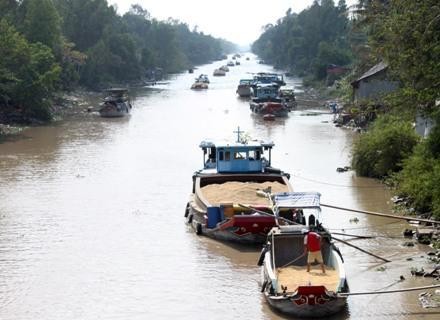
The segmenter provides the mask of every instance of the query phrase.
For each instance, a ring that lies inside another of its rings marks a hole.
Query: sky
[[[271,0],[267,1],[257,0],[107,0],[110,5],[115,4],[120,14],[123,14],[128,11],[132,4],[139,4],[150,13],[152,17],[161,20],[165,20],[171,17],[180,21],[188,24],[192,30],[197,25],[197,30],[215,37],[225,39],[240,45],[247,45],[258,39],[259,36],[262,32],[262,27],[270,23],[275,23],[277,19],[283,17],[289,8],[298,13],[310,6],[314,0]],[[347,5],[353,4],[357,0],[346,0]],[[335,4],[339,1],[335,0]]]

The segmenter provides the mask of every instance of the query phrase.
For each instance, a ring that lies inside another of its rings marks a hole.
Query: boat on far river
[[[99,107],[99,113],[101,117],[123,117],[129,114],[132,108],[128,96],[128,89],[122,88],[111,88],[104,91],[107,93]]]

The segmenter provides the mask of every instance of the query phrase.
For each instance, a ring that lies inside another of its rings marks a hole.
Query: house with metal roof
[[[371,68],[363,74],[356,80],[351,83],[353,90],[353,99],[355,103],[364,100],[374,100],[378,101],[383,95],[391,92],[397,89],[400,84],[396,81],[391,81],[387,75],[388,64],[381,62]]]

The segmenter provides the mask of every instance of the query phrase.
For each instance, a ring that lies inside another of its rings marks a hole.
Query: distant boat
[[[284,82],[284,77],[282,74],[272,73],[262,72],[258,72],[254,77],[255,83],[258,84],[273,84],[278,86],[279,87],[286,85],[285,80]]]
[[[213,76],[225,76],[226,74],[226,72],[224,70],[220,69],[215,69],[213,73]]]
[[[202,82],[196,81],[196,82],[192,84],[191,89],[195,90],[199,90],[208,89],[208,84],[204,82]]]
[[[252,95],[252,91],[253,79],[241,79],[237,87],[236,93],[241,97],[249,97]]]
[[[266,116],[266,120],[272,120],[273,116],[278,117],[285,117],[289,114],[289,110],[282,100],[278,95],[279,89],[278,85],[271,83],[269,84],[259,84],[253,87],[253,96],[250,102],[250,110],[254,113]]]
[[[279,92],[279,96],[283,102],[289,110],[290,112],[293,108],[294,109],[297,107],[297,103],[295,95],[294,89],[280,89]]]
[[[122,88],[112,88],[105,90],[106,94],[104,98],[102,103],[100,104],[99,113],[101,117],[122,117],[127,115],[131,112],[132,107],[129,101],[128,94],[128,89]]]
[[[222,70],[226,72],[229,72],[229,70],[228,66],[224,65],[225,66],[222,66],[218,69],[221,70]]]
[[[252,103],[250,106],[251,111],[257,114],[258,114],[262,115],[265,120],[273,120],[274,117],[287,117],[289,112],[288,108],[283,103],[279,102],[262,102],[260,103]]]
[[[205,74],[200,74],[195,80],[197,81],[195,82],[200,82],[209,84],[210,82],[208,76]]]

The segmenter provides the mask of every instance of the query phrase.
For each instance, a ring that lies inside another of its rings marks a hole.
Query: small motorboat
[[[253,79],[241,79],[237,87],[236,93],[241,97],[249,97],[252,95],[252,91]]]
[[[200,82],[209,84],[210,82],[208,76],[205,74],[200,74],[195,80],[196,82]]]
[[[229,72],[229,67],[225,65],[223,67],[222,65],[219,69],[224,71],[225,72]]]
[[[270,306],[278,311],[300,319],[314,317],[326,317],[341,311],[346,305],[347,296],[343,294],[349,292],[342,256],[339,250],[334,244],[330,233],[320,223],[318,219],[321,211],[320,206],[320,194],[316,192],[286,192],[272,195],[277,224],[268,234],[266,243],[262,250],[258,263],[262,267],[260,286],[263,294]],[[307,256],[304,251],[304,239],[308,231],[313,231],[321,236],[321,251],[325,270],[313,265],[307,272]],[[296,222],[299,214],[303,223]]]
[[[99,107],[98,111],[101,117],[108,117],[106,118],[115,117],[123,117],[129,114],[132,108],[128,96],[128,89],[124,88],[111,88],[104,91],[107,93]]]
[[[196,82],[192,84],[191,89],[195,90],[199,90],[208,89],[208,84],[204,82],[202,82],[196,81]]]
[[[213,76],[225,76],[226,74],[226,72],[224,70],[220,69],[215,69],[213,73]]]

